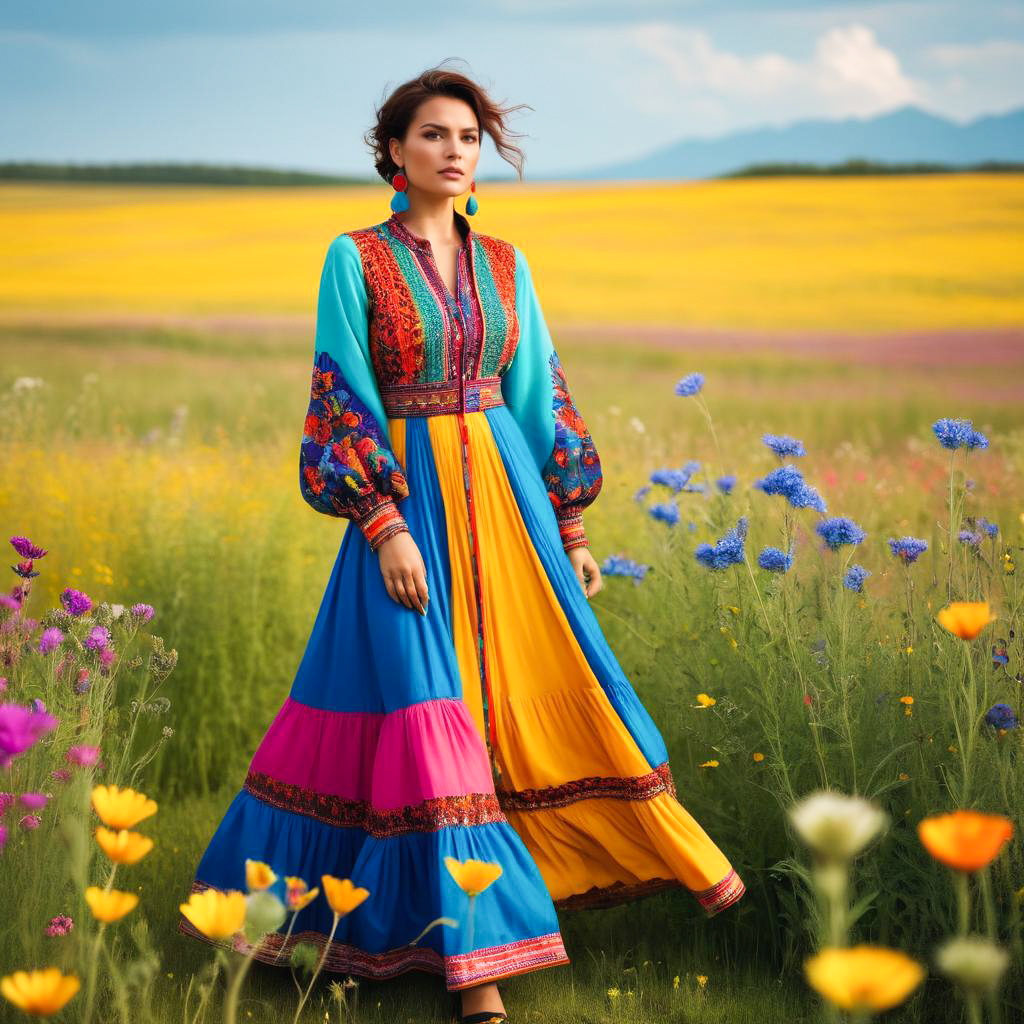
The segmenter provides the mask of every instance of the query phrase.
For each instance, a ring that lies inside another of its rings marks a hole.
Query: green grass
[[[913,828],[921,817],[954,806],[964,780],[951,715],[963,670],[962,649],[933,619],[947,597],[949,459],[929,431],[938,416],[971,416],[993,443],[967,463],[973,487],[964,491],[962,452],[956,464],[958,516],[983,515],[1001,524],[1001,536],[976,558],[954,545],[953,584],[958,597],[991,596],[1001,617],[973,648],[985,700],[1019,704],[1024,423],[1005,381],[1020,369],[984,362],[911,369],[871,362],[594,342],[559,345],[569,382],[603,461],[605,485],[586,522],[597,561],[618,551],[653,567],[641,586],[610,575],[592,605],[612,647],[666,739],[681,801],[724,849],[749,887],[745,899],[709,922],[683,893],[660,894],[617,909],[562,914],[571,966],[511,979],[502,990],[520,1020],[791,1021],[822,1019],[799,971],[814,936],[813,906],[804,898],[799,869],[806,859],[784,824],[786,802],[826,782],[878,798],[893,818],[890,831],[855,870],[856,894],[877,893],[855,930],[856,937],[901,947],[926,961],[955,923],[950,879],[924,852]],[[308,396],[312,340],[284,333],[219,335],[163,330],[10,330],[0,336],[0,438],[7,466],[0,505],[7,534],[27,534],[52,550],[39,564],[31,614],[41,614],[69,582],[102,601],[147,601],[158,609],[152,626],[180,656],[167,688],[171,711],[146,723],[150,740],[166,721],[176,730],[140,782],[162,805],[151,830],[158,848],[131,871],[161,962],[154,976],[156,1021],[180,1020],[180,988],[211,952],[176,931],[177,911],[206,842],[243,778],[249,757],[290,687],[340,540],[339,523],[314,514],[297,494],[297,445]],[[793,515],[797,568],[783,582],[755,569],[756,593],[744,568],[711,575],[693,560],[694,544],[715,538],[743,512],[751,516],[750,559],[765,544],[781,545],[785,504],[749,487],[775,463],[759,439],[764,431],[800,436],[810,453],[799,465],[836,514],[852,515],[870,534],[853,558],[872,569],[862,604],[838,585],[843,556],[818,551],[810,511]],[[4,967],[39,965],[48,948],[38,931],[77,899],[60,856],[49,855],[29,890],[9,870],[0,891],[20,909],[0,939]],[[648,516],[633,496],[652,470],[694,458],[740,477],[732,497],[680,496],[681,523],[672,529]],[[1024,822],[1019,730],[1001,739],[980,733],[970,765],[971,804]],[[359,985],[362,1020],[430,1020],[445,1006],[440,979],[414,972],[392,982]],[[1020,921],[1013,895],[1024,883],[1024,863],[1017,843],[1002,855],[993,875],[1001,938],[1021,961]],[[287,972],[257,966],[249,977],[242,1019],[280,1020],[296,996]],[[948,984],[935,976],[893,1021],[960,1020]],[[721,448],[716,450],[695,402],[672,394],[677,378],[701,369]],[[931,550],[909,571],[892,561],[885,538],[909,533],[928,538]],[[1004,672],[986,663],[988,644],[1005,641],[1012,661]],[[1014,968],[1005,992],[1010,1007],[1024,1007],[1020,971]],[[10,390],[20,376],[43,377],[43,389]],[[717,698],[708,711],[693,708],[700,691]],[[915,695],[912,717],[897,700],[902,693]],[[58,850],[58,834],[32,836]],[[130,693],[115,700],[123,723]],[[1021,568],[1007,574],[1006,552]]]

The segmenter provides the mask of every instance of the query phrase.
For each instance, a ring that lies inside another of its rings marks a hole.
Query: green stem
[[[236,1024],[239,999],[242,983],[254,960],[256,951],[262,943],[262,938],[260,943],[252,947],[239,965],[233,970],[232,977],[227,990],[224,1008],[224,1018],[225,1024]]]
[[[969,927],[970,909],[969,879],[967,873],[962,871],[955,871],[954,878],[954,883],[956,891],[958,915],[958,936],[962,937],[967,935]]]
[[[293,1020],[293,1024],[298,1024],[299,1018],[302,1010],[311,993],[314,984],[321,970],[329,952],[341,915],[335,912],[331,930],[324,947],[323,952],[307,988],[300,1000]]]
[[[752,585],[764,618],[766,627],[770,640],[774,640],[774,636],[770,620],[754,576],[754,575],[744,547],[744,562],[751,580]]]

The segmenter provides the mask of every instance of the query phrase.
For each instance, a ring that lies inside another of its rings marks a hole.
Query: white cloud
[[[970,65],[989,65],[993,62],[1007,64],[1007,71],[1018,70],[1024,60],[1024,43],[1012,40],[994,40],[974,45],[950,44],[941,44],[928,47],[923,50],[923,55],[926,60],[947,68],[958,68]]]
[[[637,104],[647,112],[705,111],[723,101],[739,101],[747,121],[789,121],[794,116],[868,116],[921,99],[923,87],[903,70],[898,57],[879,42],[870,26],[857,23],[829,28],[817,38],[813,52],[803,61],[770,51],[747,56],[717,48],[709,33],[699,29],[652,22],[634,27],[622,34],[631,45],[655,61],[638,80]]]

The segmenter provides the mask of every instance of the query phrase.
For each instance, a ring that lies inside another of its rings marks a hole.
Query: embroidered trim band
[[[478,793],[431,798],[418,804],[391,809],[374,808],[371,803],[318,792],[281,781],[265,773],[249,770],[243,788],[263,802],[283,810],[308,816],[332,826],[361,828],[374,836],[387,837],[414,831],[434,831],[452,825],[469,825],[507,822],[505,811],[531,811],[565,806],[586,798],[607,797],[630,800],[651,799],[664,791],[676,797],[676,790],[668,762],[664,762],[646,775],[626,778],[590,777],[543,789],[514,791],[500,790],[495,793]]]
[[[497,790],[501,808],[505,811],[529,811],[566,806],[582,799],[597,797],[608,797],[630,800],[645,800],[666,792],[675,798],[676,790],[669,765],[667,760],[646,775],[622,778],[614,777],[591,777],[575,780],[556,786],[515,791]]]
[[[353,974],[376,980],[388,979],[411,969],[419,969],[443,976],[450,991],[516,975],[541,968],[570,963],[560,933],[556,932],[454,955],[443,955],[426,946],[407,946],[380,953],[371,953],[349,944],[331,940],[324,965],[325,970]],[[288,965],[292,949],[301,942],[313,944],[321,957],[328,937],[319,932],[292,933],[287,942],[282,932],[271,932],[253,953],[254,959],[280,966]],[[178,931],[220,948],[248,953],[252,948],[242,935],[220,940],[210,939],[179,914]],[[194,879],[191,888],[192,893],[215,887]]]
[[[349,800],[338,796],[320,793],[280,781],[266,774],[249,771],[243,788],[262,801],[280,809],[306,815],[328,824],[341,827],[358,827],[377,837],[388,837],[415,831],[436,831],[446,826],[484,824],[507,821],[494,793],[479,793],[432,798],[415,805],[389,809],[374,808],[366,801]]]
[[[441,382],[413,383],[381,387],[380,394],[388,418],[416,417],[465,412],[478,411],[505,404],[501,389],[500,376],[494,376]]]
[[[732,868],[722,880],[703,892],[695,893],[695,896],[711,917],[739,900],[746,891],[745,885],[737,874]]]

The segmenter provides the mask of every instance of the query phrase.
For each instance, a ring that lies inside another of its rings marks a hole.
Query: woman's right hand
[[[401,531],[385,541],[377,550],[380,568],[388,594],[395,600],[425,615],[429,595],[427,585],[425,565],[418,547],[409,531]]]

